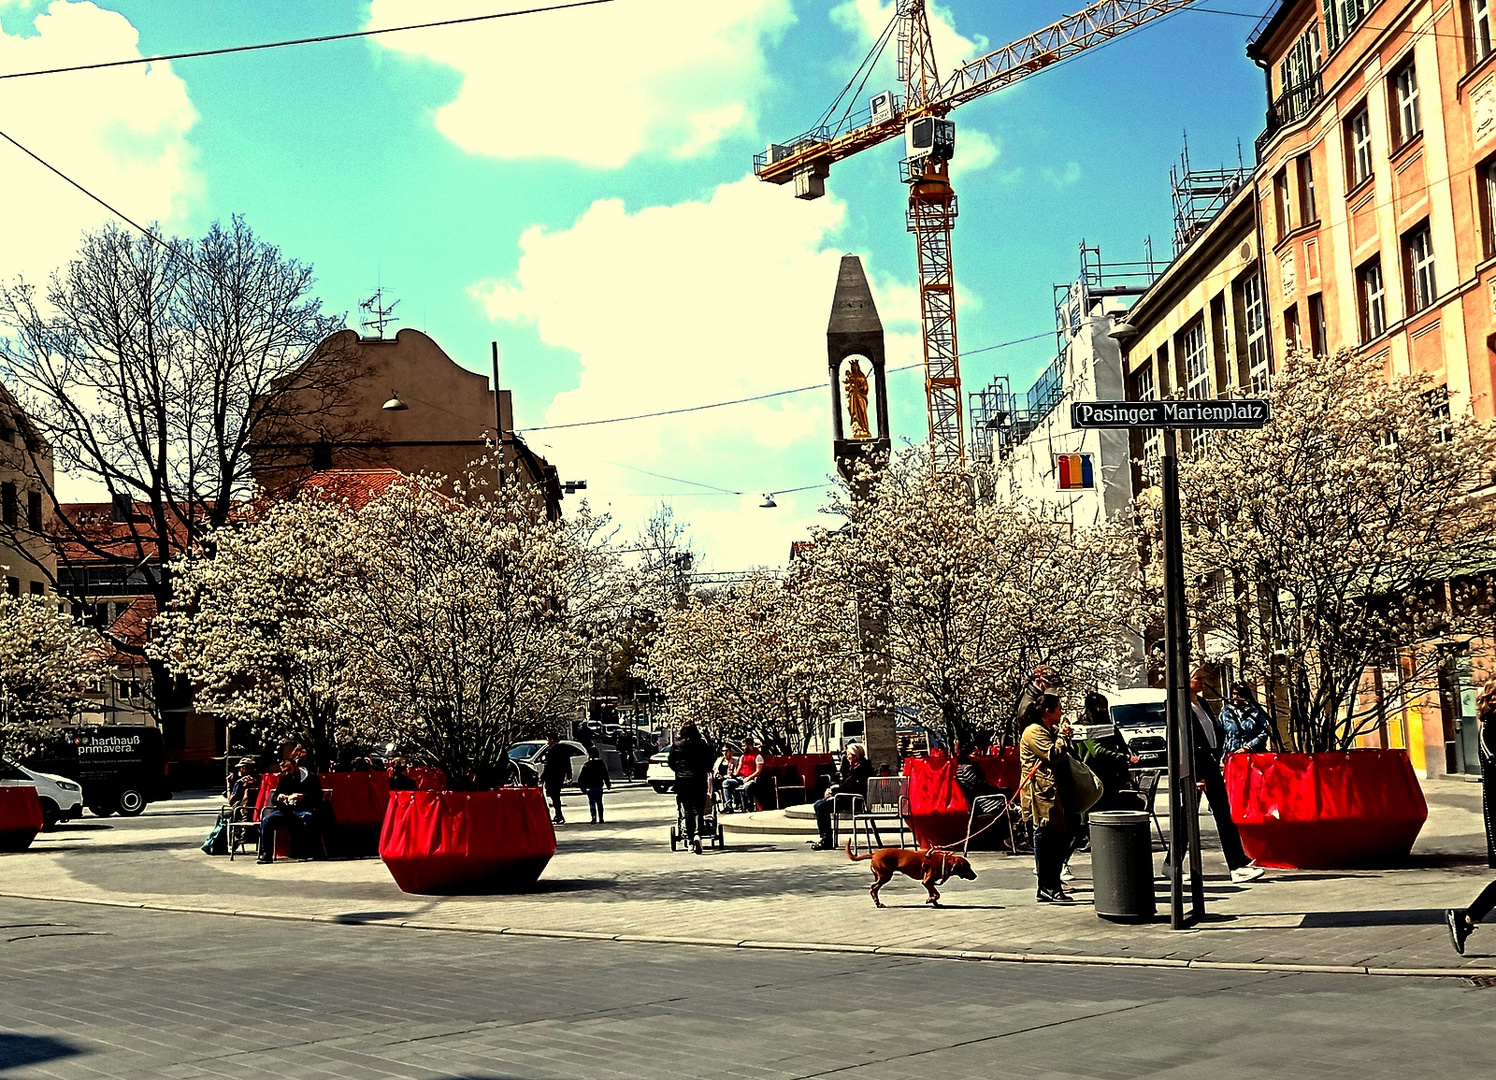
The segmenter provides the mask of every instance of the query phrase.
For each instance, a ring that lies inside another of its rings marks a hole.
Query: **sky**
[[[516,428],[628,536],[666,502],[712,571],[783,566],[791,543],[819,523],[832,466],[824,332],[840,256],[861,256],[886,329],[890,370],[921,361],[914,255],[897,168],[903,147],[889,143],[834,166],[825,199],[805,202],[752,176],[752,154],[810,128],[837,96],[893,13],[893,0],[616,0],[592,7],[277,50],[0,81],[0,128],[133,219],[185,236],[236,213],[288,255],[313,264],[324,306],[358,324],[358,303],[381,287],[399,322],[430,334],[458,363],[487,374],[490,340],[499,342],[503,385],[514,393]],[[957,110],[955,267],[963,388],[973,392],[1003,373],[1022,391],[1054,356],[1052,286],[1076,278],[1082,239],[1114,261],[1141,259],[1146,236],[1166,259],[1172,234],[1169,175],[1186,134],[1196,168],[1250,156],[1266,105],[1262,73],[1245,58],[1245,41],[1269,0],[1208,0]],[[0,73],[300,37],[534,7],[548,0],[0,0]],[[103,225],[108,212],[0,142],[0,278],[40,281],[74,254],[82,231]],[[940,70],[1036,30],[1082,3],[949,0],[931,6]],[[888,375],[894,439],[924,440],[927,414],[917,369]],[[751,397],[810,385],[817,389],[739,405],[616,423],[558,427]],[[890,50],[860,96],[898,88]]]

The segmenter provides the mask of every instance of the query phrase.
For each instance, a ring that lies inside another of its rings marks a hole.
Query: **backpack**
[[[206,854],[216,856],[228,855],[227,825],[222,821],[218,821],[212,828],[202,844],[200,849]]]

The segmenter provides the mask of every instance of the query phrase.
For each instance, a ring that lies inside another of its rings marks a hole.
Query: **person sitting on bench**
[[[866,748],[860,743],[848,744],[839,782],[829,787],[823,797],[813,804],[819,832],[819,840],[811,843],[812,850],[830,850],[835,847],[833,823],[837,795],[856,795],[866,804],[868,782],[873,774],[872,765],[866,760]]]
[[[278,783],[268,811],[261,820],[258,863],[264,864],[274,862],[276,832],[284,828],[318,829],[316,814],[322,804],[322,791],[320,777],[306,766],[304,751],[298,760],[286,760],[280,766]]]

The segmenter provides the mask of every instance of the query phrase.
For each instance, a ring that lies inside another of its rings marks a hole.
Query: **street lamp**
[[[387,411],[404,411],[408,410],[409,406],[401,400],[395,390],[392,388],[390,398],[383,403],[381,409]]]

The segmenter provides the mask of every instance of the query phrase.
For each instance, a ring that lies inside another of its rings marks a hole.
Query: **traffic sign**
[[[1255,429],[1266,425],[1271,419],[1270,403],[1261,399],[1170,399],[1158,401],[1086,401],[1071,403],[1071,423],[1074,428],[1128,428]]]

